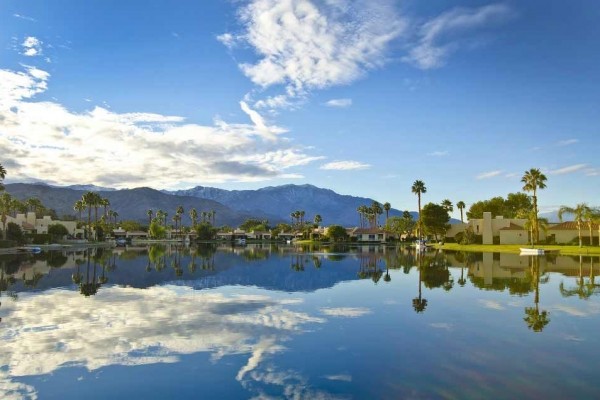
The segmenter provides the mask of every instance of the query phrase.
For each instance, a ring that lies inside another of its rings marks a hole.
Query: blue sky
[[[423,201],[474,201],[521,190],[520,176],[529,168],[540,168],[548,177],[548,187],[538,196],[542,211],[585,201],[596,206],[599,194],[600,94],[600,3],[591,1],[360,1],[345,0],[153,1],[82,1],[3,0],[0,4],[0,161],[8,170],[7,182],[40,180],[62,185],[81,183],[115,187],[185,188],[200,185],[242,190],[289,183],[309,183],[342,193],[372,197],[400,209],[416,209],[416,197],[409,191],[414,179],[424,180],[428,189]]]

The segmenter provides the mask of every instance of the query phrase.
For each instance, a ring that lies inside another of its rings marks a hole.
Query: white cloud
[[[312,89],[319,89],[351,82],[362,76],[368,70],[385,64],[385,54],[389,43],[404,31],[406,23],[396,12],[392,1],[367,2],[358,0],[330,1],[290,0],[253,0],[239,10],[240,21],[243,26],[243,33],[236,35],[227,32],[216,38],[230,48],[239,42],[247,43],[254,49],[259,58],[256,62],[248,62],[238,65],[244,74],[257,85],[263,88],[275,85],[284,85],[286,99],[302,97]]]
[[[295,310],[292,302],[265,294],[228,295],[214,291],[195,290],[187,287],[165,285],[142,289],[114,286],[103,287],[95,296],[83,299],[77,291],[60,289],[20,293],[18,301],[8,300],[2,302],[2,345],[0,349],[0,394],[3,399],[37,398],[36,388],[16,381],[57,373],[63,368],[80,367],[93,372],[109,366],[132,366],[179,362],[180,356],[204,352],[210,354],[214,363],[228,356],[237,356],[227,361],[235,364],[241,356],[248,361],[238,367],[236,378],[249,395],[260,395],[267,384],[272,397],[281,398],[304,398],[331,399],[339,397],[320,390],[312,389],[307,379],[294,370],[277,370],[271,360],[274,355],[285,351],[284,343],[294,335],[301,334],[312,324],[324,324],[327,320]],[[349,382],[353,379],[349,374],[326,375],[325,379]],[[44,308],[44,313],[31,312]]]
[[[439,157],[441,156],[445,156],[449,155],[449,152],[447,151],[435,151],[427,154],[430,156],[435,156]]]
[[[480,303],[486,308],[496,310],[505,310],[506,308],[499,303],[499,302],[491,300],[479,300]]]
[[[352,381],[352,377],[351,375],[343,374],[340,374],[336,375],[327,375],[323,377],[326,379],[336,381],[350,382]]]
[[[441,329],[449,331],[453,330],[453,326],[452,324],[439,322],[440,323],[430,323],[429,325],[434,328],[437,329]]]
[[[348,98],[342,98],[340,99],[332,99],[326,102],[325,105],[329,107],[333,107],[342,108],[348,107],[352,105],[352,99]]]
[[[412,47],[403,61],[410,63],[421,69],[430,69],[442,66],[449,55],[459,49],[464,43],[461,39],[461,35],[468,31],[488,27],[505,21],[513,15],[512,11],[506,4],[493,4],[471,9],[459,7],[444,13],[428,21],[422,25],[418,33],[418,40]]]
[[[553,170],[552,170],[548,173],[555,175],[567,174],[577,172],[583,170],[587,167],[587,164],[575,164],[577,165],[573,165]]]
[[[320,169],[327,170],[353,170],[368,169],[372,165],[356,161],[335,161],[333,162],[327,163],[321,166]]]
[[[370,309],[362,307],[345,307],[331,308],[325,307],[323,308],[319,308],[320,312],[328,316],[354,318],[363,316],[371,313]]]
[[[31,17],[26,16],[21,14],[16,13],[12,15],[14,16],[13,17],[25,20],[32,22],[37,22],[37,20]]]
[[[568,139],[566,140],[562,140],[558,142],[557,143],[558,146],[566,146],[578,143],[580,141],[577,139]]]
[[[285,129],[271,125],[258,113],[243,102],[239,105],[253,123],[230,123],[217,119],[213,125],[206,126],[185,122],[183,117],[146,113],[115,113],[103,106],[81,113],[72,112],[57,102],[36,102],[31,99],[46,90],[50,74],[37,68],[26,67],[24,73],[0,69],[0,153],[17,165],[11,169],[10,175],[13,181],[43,180],[60,185],[91,183],[101,186],[126,187],[144,186],[172,188],[180,182],[260,181],[279,177],[296,175],[290,168],[301,166],[322,158],[308,155],[305,148],[292,144],[283,136]],[[51,164],[47,160],[61,160]]]
[[[497,171],[493,171],[482,173],[476,176],[476,179],[480,180],[485,179],[487,179],[499,176],[504,171],[500,170],[495,170]]]
[[[42,54],[42,46],[41,48],[42,42],[34,36],[30,36],[25,38],[21,45],[23,48],[22,54],[26,56],[37,56]]]

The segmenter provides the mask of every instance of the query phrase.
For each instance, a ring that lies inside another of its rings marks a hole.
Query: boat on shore
[[[536,256],[543,255],[545,254],[544,249],[530,248],[520,248],[520,255],[534,255]]]

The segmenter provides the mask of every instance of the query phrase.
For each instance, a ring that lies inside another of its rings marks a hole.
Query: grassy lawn
[[[516,254],[520,253],[520,248],[530,247],[526,245],[480,245],[476,244],[468,245],[462,245],[454,243],[447,243],[441,246],[437,245],[434,247],[446,250],[477,252],[487,252],[508,253],[512,253]],[[569,255],[589,255],[600,255],[600,246],[585,246],[581,247],[577,246],[559,245],[538,245],[534,247],[550,251],[558,251],[562,254]]]

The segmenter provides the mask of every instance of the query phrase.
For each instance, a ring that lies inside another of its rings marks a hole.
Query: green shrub
[[[4,240],[0,239],[0,248],[9,248],[14,247],[18,244],[14,241],[10,240]]]

